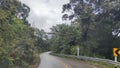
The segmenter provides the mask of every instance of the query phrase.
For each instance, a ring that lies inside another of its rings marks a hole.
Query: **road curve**
[[[41,61],[41,62],[38,68],[95,68],[93,66],[86,64],[82,62],[80,64],[80,62],[68,59],[58,57],[54,56],[53,56],[49,54],[51,52],[46,52],[40,55]]]

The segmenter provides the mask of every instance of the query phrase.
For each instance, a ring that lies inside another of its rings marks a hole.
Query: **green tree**
[[[120,6],[120,1],[118,0],[70,0],[70,3],[68,3],[64,5],[63,6],[63,12],[68,12],[72,11],[75,12],[70,15],[66,15],[68,14],[63,15],[63,20],[65,20],[67,19],[71,20],[75,18],[77,19],[72,22],[74,23],[76,21],[81,24],[80,25],[82,30],[82,43],[81,41],[82,45],[80,46],[83,46],[85,51],[84,50],[84,54],[86,54],[90,56],[95,56],[93,55],[97,56],[96,55],[102,56],[106,58],[112,58],[112,48],[115,47],[119,47],[118,39],[119,40],[120,40],[118,35],[120,34],[119,30],[120,26],[119,19],[120,15],[119,14],[120,8],[119,10]]]
[[[38,37],[34,35],[35,31],[35,29],[31,27],[30,26],[27,21],[26,19],[30,10],[29,7],[24,4],[21,3],[17,0],[0,0],[0,68],[29,68],[29,65],[34,64],[36,61],[36,57],[40,57],[36,54],[38,54],[38,50],[36,46],[35,47],[36,37]]]
[[[40,52],[41,50],[41,52],[44,51],[49,51],[50,49],[49,50],[50,46],[49,43],[48,36],[44,30],[35,29],[35,35],[37,36],[37,40],[35,45],[36,45]]]
[[[69,25],[63,24],[55,26],[52,27],[54,28],[51,28],[53,34],[54,33],[52,36],[52,37],[51,41],[55,41],[53,42],[52,43],[52,50],[55,52],[59,53],[72,54],[71,50],[71,46],[72,47],[79,45],[81,41],[80,40],[81,37],[80,34],[81,36],[80,27],[76,24]]]

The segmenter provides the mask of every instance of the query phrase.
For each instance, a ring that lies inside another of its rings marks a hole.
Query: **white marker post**
[[[115,56],[115,62],[117,62],[117,56]]]
[[[79,53],[80,49],[78,46],[77,51],[77,56],[79,56],[79,55],[80,51]]]
[[[115,62],[117,62],[117,56],[115,56]],[[115,63],[115,68],[117,68],[117,65]]]

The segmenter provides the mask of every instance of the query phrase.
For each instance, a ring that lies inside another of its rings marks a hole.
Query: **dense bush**
[[[0,68],[28,68],[29,66],[30,65],[35,63],[36,61],[36,57],[40,57],[38,55],[39,51],[40,53],[39,49],[40,47],[41,46],[37,45],[41,43],[38,43],[38,40],[43,38],[39,38],[37,37],[39,36],[35,35],[36,29],[31,27],[30,26],[30,25],[26,19],[30,10],[30,8],[24,4],[21,3],[17,0],[0,0]],[[36,44],[37,42],[38,44]]]

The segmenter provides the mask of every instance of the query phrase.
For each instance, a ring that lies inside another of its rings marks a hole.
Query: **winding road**
[[[46,53],[42,53],[40,56],[41,60],[41,62],[38,68],[95,68],[93,66],[83,63],[85,62],[80,62],[68,59],[58,57],[54,56],[53,56],[49,54],[51,52],[44,52]]]

